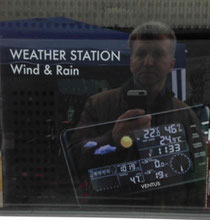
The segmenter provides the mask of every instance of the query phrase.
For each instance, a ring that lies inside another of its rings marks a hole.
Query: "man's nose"
[[[144,59],[144,66],[152,66],[154,61],[152,56],[149,54],[148,53]]]

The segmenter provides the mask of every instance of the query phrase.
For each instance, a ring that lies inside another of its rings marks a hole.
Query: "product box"
[[[52,18],[5,22],[1,22],[2,34],[0,41],[1,111],[3,190],[4,207],[26,206],[45,207],[59,206],[60,208],[69,207],[73,208],[78,207],[125,206],[193,206],[204,207],[206,184],[206,147],[202,134],[208,132],[208,108],[201,103],[193,103],[188,94],[186,65],[186,42],[178,42],[176,48],[176,63],[168,77],[166,85],[168,89],[162,91],[164,95],[168,90],[171,97],[173,92],[178,99],[189,103],[171,110],[167,106],[157,111],[150,109],[141,114],[125,118],[121,121],[120,115],[125,112],[118,111],[118,107],[121,103],[111,97],[129,81],[132,76],[130,65],[130,50],[128,46],[129,33],[101,28],[72,20],[63,18]],[[116,143],[110,133],[116,124],[124,121],[139,120],[146,115],[155,121],[148,127],[130,130],[129,134],[121,134],[120,140]],[[126,109],[131,103],[132,109],[136,98],[147,98],[146,92],[132,89],[126,96]]]

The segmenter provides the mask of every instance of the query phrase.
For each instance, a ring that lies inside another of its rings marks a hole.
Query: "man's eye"
[[[161,57],[164,56],[164,52],[161,50],[154,50],[152,53],[153,58],[157,58],[156,59]]]
[[[137,56],[142,58],[146,56],[147,52],[143,50],[139,51],[138,50]]]

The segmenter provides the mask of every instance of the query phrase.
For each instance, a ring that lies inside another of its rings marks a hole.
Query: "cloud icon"
[[[93,141],[91,141],[87,142],[87,143],[82,146],[86,148],[91,148],[97,146],[97,142]]]
[[[94,155],[104,155],[109,153],[114,152],[116,151],[116,147],[109,145],[104,145],[106,146],[101,146],[101,147],[95,150]]]

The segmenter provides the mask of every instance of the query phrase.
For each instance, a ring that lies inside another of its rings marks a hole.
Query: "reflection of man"
[[[181,122],[186,130],[189,146],[192,146],[191,140],[192,132],[188,128],[194,124],[198,125],[198,122],[192,111],[175,111],[167,115],[151,116],[154,113],[168,111],[187,107],[184,103],[173,97],[173,93],[169,91],[165,87],[167,76],[172,70],[175,62],[174,56],[176,41],[175,33],[166,25],[158,22],[149,22],[135,29],[131,34],[129,40],[129,45],[131,50],[130,67],[133,77],[120,88],[115,89],[97,94],[89,98],[82,113],[78,127],[85,126],[89,127],[77,130],[73,135],[71,142],[72,146],[71,153],[75,159],[75,164],[78,174],[82,176],[83,172],[87,172],[87,169],[114,163],[133,160],[138,158],[134,147],[132,147],[132,131],[145,128],[177,122]],[[202,205],[204,193],[204,185],[199,186],[199,190],[195,186],[191,184],[159,190],[156,190],[136,195],[144,201],[140,204],[154,204],[158,205],[162,204],[169,205]],[[147,98],[143,102],[140,97],[135,109],[129,109],[127,93],[130,90],[146,90],[147,94]],[[134,117],[144,115],[134,120],[125,120],[125,119]],[[102,126],[90,126],[101,123],[105,125]],[[107,123],[105,122],[116,121],[116,123]],[[194,154],[194,148],[189,150]],[[145,115],[145,108],[149,114]],[[198,169],[195,165],[194,169]]]
[[[147,108],[151,108],[154,104],[159,94],[164,91],[166,79],[168,74],[172,71],[175,62],[174,57],[175,48],[176,42],[176,38],[174,32],[165,25],[158,23],[150,23],[150,24],[142,26],[134,30],[130,37],[129,41],[129,45],[131,49],[130,69],[133,75],[133,80],[134,88],[139,89],[145,89],[148,94],[147,98],[148,102],[144,104],[147,105]],[[151,124],[151,117],[145,117],[135,121],[136,125],[136,128],[147,125]],[[119,120],[120,119],[137,115],[143,114],[142,110],[131,110],[120,116]],[[122,128],[116,124],[113,130],[113,135],[120,132]],[[134,124],[133,120],[131,123]]]

